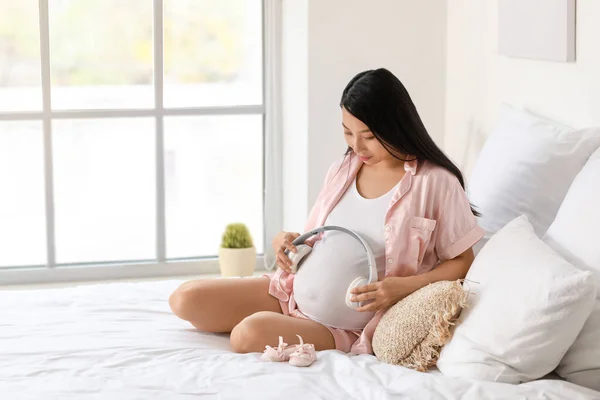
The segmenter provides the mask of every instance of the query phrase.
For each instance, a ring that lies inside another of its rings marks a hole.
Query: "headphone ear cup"
[[[355,288],[363,286],[368,284],[369,282],[370,281],[366,278],[361,277],[357,278],[352,282],[348,288],[346,295],[346,304],[349,308],[356,309],[363,305],[359,302],[353,302],[350,300],[354,295],[354,294],[350,292]]]
[[[292,273],[296,273],[299,267],[303,260],[311,251],[312,247],[305,244],[301,244],[296,246],[298,252],[288,252],[287,254],[293,264],[290,267]]]

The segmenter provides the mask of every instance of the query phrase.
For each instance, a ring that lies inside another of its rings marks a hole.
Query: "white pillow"
[[[470,200],[482,214],[478,224],[487,232],[484,238],[474,247],[476,253],[482,248],[492,235],[521,213],[527,215],[537,235],[541,237],[551,224],[570,185],[589,157],[600,145],[600,131],[592,129],[576,130],[558,123],[503,104],[500,109],[496,127],[484,145],[469,181],[468,189]]]
[[[543,240],[576,266],[594,273],[597,281],[599,296],[600,294],[600,236],[598,232],[600,225],[600,148],[590,158],[571,186],[560,208],[555,220],[548,230]],[[578,337],[561,362],[557,371],[560,376],[574,383],[600,391],[600,297],[597,297],[593,311]]]
[[[574,341],[591,312],[596,292],[592,274],[573,267],[537,237],[526,216],[520,216],[512,221],[491,238],[475,260],[466,278],[472,294],[458,321],[453,338],[443,349],[437,365],[441,372],[450,376],[517,384],[540,378],[553,371]]]

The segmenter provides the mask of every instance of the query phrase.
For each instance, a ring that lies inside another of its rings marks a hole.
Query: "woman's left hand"
[[[355,295],[350,300],[354,302],[363,302],[371,300],[369,303],[357,309],[359,311],[375,311],[384,310],[392,306],[405,297],[414,292],[409,278],[395,277],[388,277],[383,280],[353,289],[352,292]]]

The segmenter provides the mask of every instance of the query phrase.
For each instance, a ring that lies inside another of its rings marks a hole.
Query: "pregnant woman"
[[[284,251],[297,251],[292,242],[300,233],[282,232],[273,239],[278,268],[276,273],[262,277],[189,281],[180,286],[169,298],[171,308],[176,315],[205,332],[231,332],[231,345],[235,352],[262,352],[266,345],[276,346],[281,335],[286,343],[297,343],[299,335],[318,350],[334,349],[355,353],[372,353],[371,340],[376,326],[384,311],[413,292],[433,282],[464,278],[474,258],[472,247],[484,235],[475,218],[477,214],[468,201],[461,172],[437,146],[428,133],[405,87],[389,70],[377,69],[359,73],[347,85],[341,97],[342,131],[348,146],[344,155],[330,167],[323,186],[304,228],[305,232],[326,225],[342,226],[359,234],[370,246],[376,258],[379,281],[355,289],[353,301],[363,302],[363,306],[355,310],[345,305],[345,293],[352,280],[367,273],[367,256],[360,244],[349,234],[331,230],[309,240],[312,250],[295,275],[290,272],[291,261]]]

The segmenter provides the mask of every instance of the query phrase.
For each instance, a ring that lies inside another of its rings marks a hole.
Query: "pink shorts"
[[[334,339],[336,350],[346,353],[350,353],[352,346],[359,338],[361,334],[361,330],[346,330],[334,328],[323,325],[330,331]],[[284,301],[270,293],[271,295],[279,300],[280,306],[283,314],[289,316],[297,318],[311,319],[299,311],[295,302],[296,301]],[[273,276],[267,275],[263,275],[271,280]],[[289,294],[293,300],[293,290]]]

